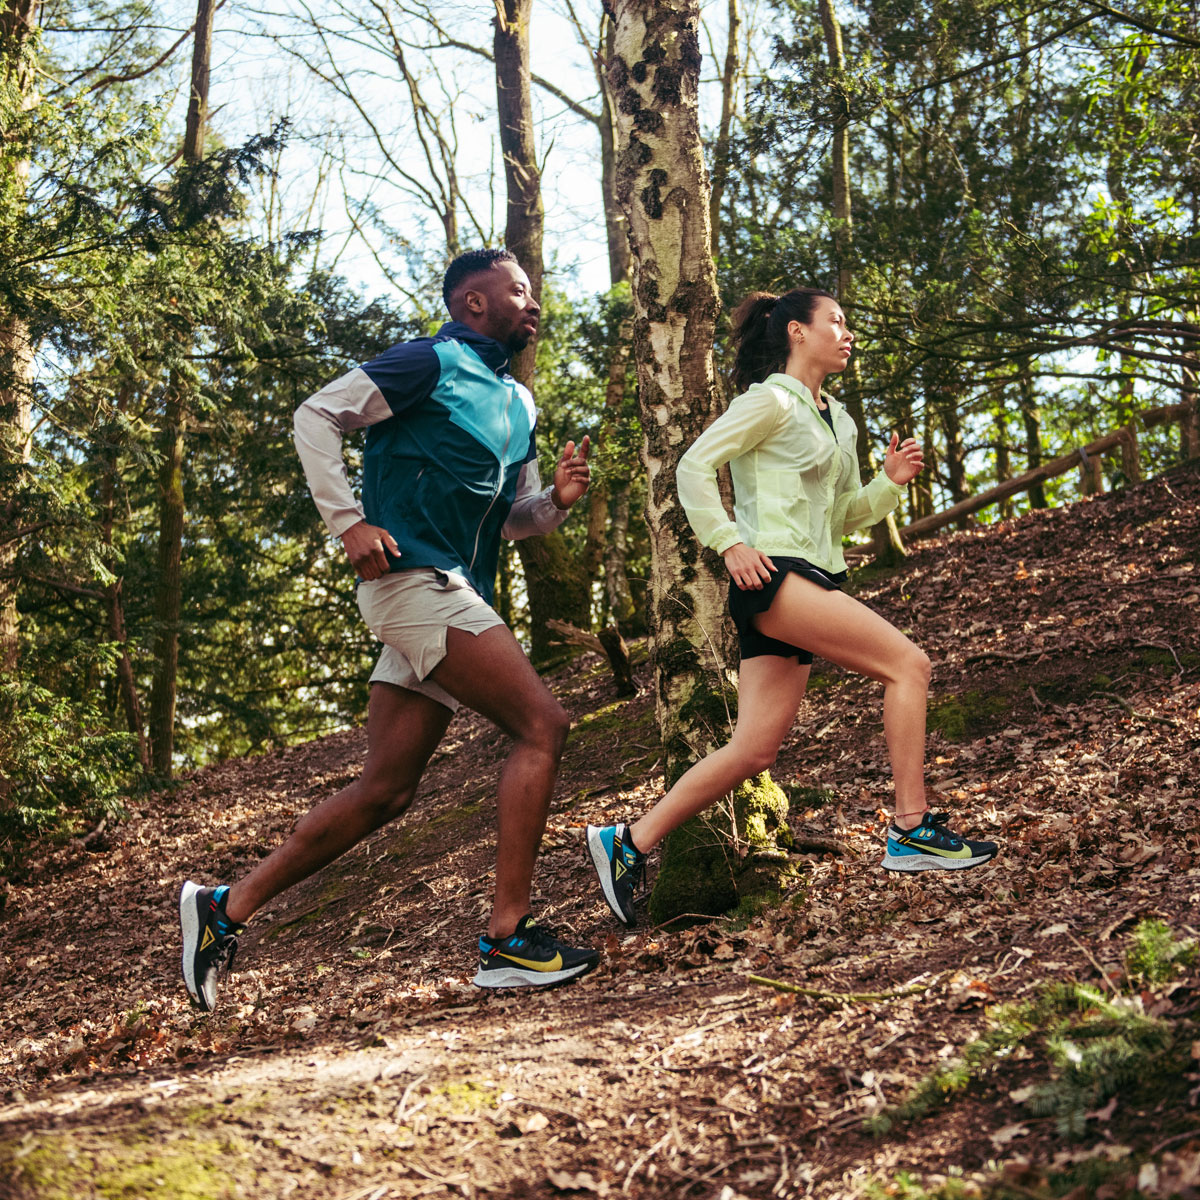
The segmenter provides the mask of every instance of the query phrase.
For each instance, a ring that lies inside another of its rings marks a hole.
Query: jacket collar
[[[816,409],[816,402],[808,388],[798,380],[784,372],[777,372],[770,375],[764,382],[780,386],[804,399]],[[844,407],[837,399],[822,390],[821,394],[827,405],[836,412]]]
[[[480,333],[464,323],[456,321],[451,321],[442,325],[435,336],[435,340],[454,339],[470,347],[491,370],[498,374],[507,369],[511,356],[508,348],[494,339]]]

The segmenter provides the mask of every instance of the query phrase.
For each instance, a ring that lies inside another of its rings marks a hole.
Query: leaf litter
[[[800,870],[789,893],[747,923],[719,920],[632,931],[616,929],[596,889],[582,839],[586,823],[635,818],[662,794],[652,737],[650,677],[641,665],[641,694],[615,711],[611,676],[592,654],[548,678],[575,721],[537,874],[536,912],[571,938],[602,947],[602,965],[587,978],[546,992],[481,994],[468,983],[489,903],[493,786],[506,741],[474,715],[457,716],[409,814],[256,916],[213,1016],[190,1011],[179,980],[175,899],[181,879],[230,880],[271,850],[306,809],[355,777],[366,746],[361,730],[200,772],[96,838],[47,849],[11,879],[0,923],[0,1194],[20,1199],[59,1195],[285,1196],[370,1200],[422,1196],[859,1197],[896,1194],[901,1171],[933,1190],[948,1176],[1038,1197],[1049,1175],[1103,1159],[1110,1173],[1083,1197],[1200,1195],[1200,1034],[1159,1091],[1131,1088],[1089,1113],[1084,1138],[1070,1143],[1028,1107],[1048,1064],[1023,1045],[928,1116],[877,1137],[863,1121],[897,1103],[986,1030],[996,1006],[1030,999],[1051,980],[1081,981],[1195,1030],[1197,973],[1137,992],[1123,967],[1130,930],[1150,916],[1197,937],[1200,890],[1200,476],[1183,468],[1131,490],[918,544],[901,569],[858,576],[857,595],[909,632],[935,663],[927,762],[935,802],[966,832],[1003,843],[997,862],[965,874],[893,878],[878,868],[890,792],[878,686],[821,663],[773,774],[791,792]],[[635,732],[614,756],[580,719],[603,709]]]

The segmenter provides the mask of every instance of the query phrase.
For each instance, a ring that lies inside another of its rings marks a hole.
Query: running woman
[[[307,400],[295,413],[295,440],[311,493],[330,533],[339,536],[359,578],[357,598],[362,617],[384,646],[370,683],[367,758],[360,778],[304,815],[283,845],[230,887],[184,883],[179,899],[184,983],[195,1006],[212,1011],[221,975],[230,968],[245,924],[264,903],[329,863],[409,807],[425,768],[460,703],[486,716],[514,740],[499,780],[494,904],[487,930],[479,939],[476,984],[482,987],[541,986],[571,979],[596,965],[597,951],[566,945],[530,915],[532,874],[570,721],[491,605],[500,541],[553,531],[589,487],[588,439],[565,445],[549,488],[540,484],[534,437],[536,416],[531,394],[507,373],[509,359],[536,337],[540,310],[525,272],[508,250],[479,250],[457,257],[444,275],[443,296],[452,319],[433,336],[395,345],[377,359],[344,375]],[[343,433],[367,428],[361,505],[348,484],[342,453]]]
[[[731,741],[689,769],[653,808],[632,825],[588,826],[587,843],[606,900],[623,925],[635,924],[634,897],[648,855],[668,833],[773,763],[805,693],[814,654],[884,683],[883,716],[895,787],[895,807],[882,866],[891,871],[949,870],[976,867],[997,855],[995,843],[961,838],[927,807],[924,778],[925,721],[930,662],[924,653],[886,620],[839,589],[847,574],[841,547],[843,535],[878,522],[893,510],[923,466],[921,446],[892,434],[881,473],[861,487],[856,454],[856,425],[841,403],[821,391],[825,377],[845,369],[855,338],[835,297],[818,289],[798,288],[779,296],[755,292],[733,314],[734,384],[742,391],[681,458],[677,475],[679,499],[700,542],[722,554],[731,576],[730,607],[740,646],[738,719]],[[733,477],[735,521],[730,520],[721,501],[715,473],[728,461]]]

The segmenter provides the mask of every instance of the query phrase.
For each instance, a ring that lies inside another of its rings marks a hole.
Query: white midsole
[[[553,972],[537,972],[523,971],[516,967],[496,969],[485,971],[481,968],[472,981],[476,987],[496,987],[545,986],[571,978],[584,972],[589,964],[583,963],[575,967]]]
[[[990,861],[994,857],[989,855],[977,856],[966,859],[950,859],[921,854],[922,855],[897,856],[885,855],[881,865],[884,869],[898,871],[950,870],[969,868]]]
[[[195,893],[201,890],[199,886],[190,882],[185,882],[181,890],[179,903],[180,915],[183,937],[182,970],[186,988],[193,997],[198,996],[195,975],[195,953],[200,931],[197,909],[194,899]]]

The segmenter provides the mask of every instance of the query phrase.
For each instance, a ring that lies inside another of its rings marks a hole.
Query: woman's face
[[[810,322],[792,321],[788,327],[792,358],[826,375],[843,371],[849,361],[854,334],[847,328],[845,315],[837,301],[827,297],[818,297]]]

